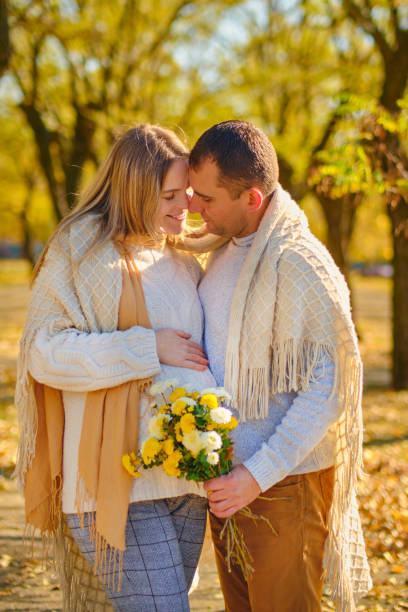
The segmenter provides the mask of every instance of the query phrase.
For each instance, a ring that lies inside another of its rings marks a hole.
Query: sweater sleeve
[[[263,492],[284,478],[294,470],[323,438],[332,424],[340,417],[337,399],[333,398],[329,399],[333,388],[334,378],[334,364],[326,354],[315,367],[309,387],[306,391],[299,391],[276,430],[265,444],[247,460],[243,464],[257,481]]]
[[[152,376],[160,372],[160,364],[157,353],[154,330],[135,325],[127,330],[99,333],[81,332],[75,329],[67,329],[52,335],[44,327],[36,334],[28,356],[28,366],[31,376],[40,382],[65,391],[74,391],[85,392],[119,385],[129,381]]]

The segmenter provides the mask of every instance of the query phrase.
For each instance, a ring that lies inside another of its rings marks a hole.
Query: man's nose
[[[187,210],[189,209],[190,201],[190,196],[186,193],[185,193],[181,203],[182,210]]]
[[[196,196],[196,194],[193,194],[189,202],[189,212],[192,213],[201,213],[202,209],[202,208],[199,197]]]

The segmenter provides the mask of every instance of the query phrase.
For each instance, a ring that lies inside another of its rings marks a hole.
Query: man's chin
[[[230,236],[234,235],[233,234],[227,231],[226,228],[222,228],[214,226],[211,222],[205,222],[206,229],[208,233],[216,235],[225,237]]]

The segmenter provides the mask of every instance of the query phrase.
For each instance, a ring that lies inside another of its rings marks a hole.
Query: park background
[[[13,399],[18,343],[29,298],[29,277],[34,262],[56,224],[74,204],[77,192],[88,182],[120,128],[142,122],[158,123],[176,130],[189,146],[211,124],[231,118],[251,120],[268,134],[278,151],[282,183],[305,210],[313,231],[325,242],[349,283],[365,369],[364,415],[365,421],[364,454],[367,476],[360,485],[360,507],[375,587],[359,606],[359,610],[408,610],[408,175],[407,152],[408,118],[408,6],[404,0],[209,0],[0,0],[0,331],[0,610],[61,610],[60,592],[50,572],[28,559],[20,543],[23,520],[22,502],[12,479],[18,433]],[[201,581],[191,598],[192,610],[220,612],[223,606],[209,541],[200,565]],[[326,597],[323,610],[333,609]]]

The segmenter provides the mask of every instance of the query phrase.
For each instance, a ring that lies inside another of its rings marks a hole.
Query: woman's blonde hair
[[[82,193],[76,206],[61,222],[49,240],[33,272],[33,282],[41,267],[50,244],[54,239],[58,239],[73,223],[88,214],[97,215],[99,222],[99,230],[91,249],[97,248],[109,240],[113,240],[119,237],[138,236],[149,237],[156,241],[159,237],[155,224],[163,182],[170,165],[175,159],[188,157],[188,150],[174,132],[156,125],[142,124],[126,131],[113,146],[89,187]]]

